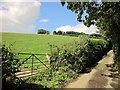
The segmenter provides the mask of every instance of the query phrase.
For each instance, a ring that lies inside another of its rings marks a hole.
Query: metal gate
[[[26,70],[30,70],[31,69],[32,74],[34,71],[35,70],[42,70],[42,69],[41,66],[44,68],[43,71],[45,69],[49,69],[49,63],[50,59],[49,61],[49,55],[47,54],[40,54],[26,53],[18,53],[18,54],[20,58],[18,59],[20,59],[20,63],[19,66],[21,70],[26,69]]]

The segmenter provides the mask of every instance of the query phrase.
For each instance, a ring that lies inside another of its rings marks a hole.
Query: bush
[[[18,70],[18,65],[19,59],[17,59],[16,55],[14,53],[11,48],[7,47],[4,45],[2,45],[1,50],[3,52],[0,53],[2,57],[2,84],[3,88],[10,88],[6,86],[8,85],[7,84],[6,79],[10,77],[9,81],[10,80],[11,80],[9,84],[13,82],[11,81],[14,81],[15,77],[15,74]],[[11,85],[10,87],[12,87]]]
[[[51,63],[51,67],[56,70],[59,70],[60,67],[64,67],[68,66],[67,67],[66,69],[70,69],[74,70],[74,72],[78,73],[83,72],[87,69],[85,68],[89,68],[98,62],[102,57],[104,55],[111,49],[107,48],[108,43],[105,40],[101,39],[90,39],[86,38],[81,42],[82,41],[78,42],[75,42],[71,44],[62,46],[61,48],[57,47],[52,48],[54,49],[51,53],[51,59],[50,57]]]
[[[74,74],[76,73],[71,70],[69,70],[69,73],[64,71],[64,68],[60,68],[59,71],[54,71],[53,69],[49,69],[44,71],[38,72],[41,73],[36,76],[30,77],[31,78],[27,79],[26,78],[27,82],[34,83],[38,84],[39,86],[39,84],[43,86],[44,86],[45,89],[47,84],[47,88],[51,89],[49,90],[54,90],[55,88],[59,88],[63,87],[64,83],[69,80],[74,76],[72,75],[76,75]]]

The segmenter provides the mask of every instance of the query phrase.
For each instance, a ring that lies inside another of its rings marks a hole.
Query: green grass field
[[[49,44],[56,45],[63,45],[63,44],[72,42],[76,40],[80,40],[78,39],[80,38],[67,36],[53,35],[48,35],[32,34],[25,34],[9,33],[2,33],[2,40],[3,44],[7,44],[5,45],[10,46],[12,44],[14,49],[15,49],[16,52],[21,52],[36,53],[49,53],[50,51],[50,49]]]
[[[18,53],[22,52],[31,53],[39,54],[44,53],[42,54],[49,53],[50,53],[50,48],[49,44],[60,46],[65,44],[68,43],[74,42],[75,41],[80,39],[77,37],[64,36],[56,35],[48,35],[32,34],[26,34],[10,33],[2,33],[2,43],[13,48],[14,50],[14,52]],[[44,69],[44,67],[41,63],[40,64],[38,60],[34,60],[34,69],[41,68],[43,67]],[[31,69],[31,67],[32,59],[30,59],[22,65],[24,69],[24,67],[26,67],[30,69]],[[48,65],[48,61],[46,60],[46,56],[38,56],[40,55],[36,56],[43,62],[47,65]],[[27,58],[31,55],[18,55],[21,57]],[[25,59],[21,59],[21,61],[23,60]],[[14,46],[11,46],[12,45]]]

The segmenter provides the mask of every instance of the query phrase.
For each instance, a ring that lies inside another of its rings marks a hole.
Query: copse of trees
[[[81,32],[81,33],[73,31],[69,31],[65,32],[61,31],[56,32],[58,31],[53,31],[53,34],[56,35],[61,35],[70,36],[74,36],[85,35],[85,33]]]
[[[42,29],[39,29],[37,33],[40,34],[50,34],[50,32],[46,30]]]
[[[80,34],[77,32],[71,31],[67,31],[66,34]]]
[[[58,30],[60,31],[53,31],[53,34],[58,35],[63,35],[64,33],[65,32]]]
[[[80,34],[79,32],[69,31],[67,31],[67,33],[66,31],[64,35],[69,36],[74,36],[78,37]]]

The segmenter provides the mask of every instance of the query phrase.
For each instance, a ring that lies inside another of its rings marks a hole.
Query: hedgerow
[[[96,64],[103,56],[103,55],[107,54],[107,53],[111,48],[106,40],[102,39],[90,38],[87,36],[83,36],[81,40],[80,38],[80,41],[75,41],[71,43],[60,46],[59,47],[54,45],[50,45],[51,49],[50,58],[50,69],[42,71],[41,73],[36,76],[34,78],[34,76],[28,79],[27,81],[33,83],[39,84],[43,86],[46,88],[52,89],[57,88],[64,87],[64,84],[70,80],[76,78],[79,74],[80,73],[85,72]]]
[[[51,53],[51,67],[55,70],[59,70],[60,67],[64,67],[64,69],[71,69],[75,71],[77,73],[83,72],[88,68],[89,68],[98,62],[102,57],[104,55],[111,49],[107,47],[109,46],[108,45],[107,41],[106,41],[102,39],[94,39],[84,38],[86,39],[82,40],[84,42],[79,41],[81,42],[78,41],[71,44],[65,45],[61,47],[51,47],[54,49]],[[68,68],[65,68],[66,67]]]

